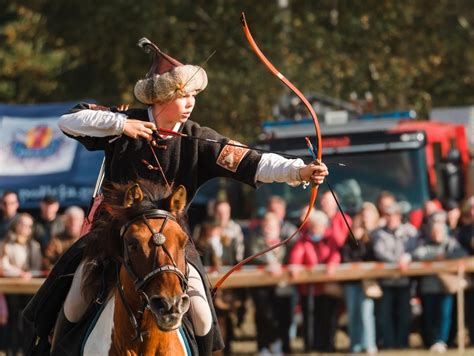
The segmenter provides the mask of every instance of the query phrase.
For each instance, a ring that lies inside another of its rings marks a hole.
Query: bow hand
[[[316,160],[303,167],[299,170],[301,180],[305,182],[310,182],[314,184],[319,185],[323,183],[325,178],[329,173],[327,166],[322,162]]]

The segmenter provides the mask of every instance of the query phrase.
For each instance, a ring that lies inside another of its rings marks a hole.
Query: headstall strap
[[[124,237],[123,236],[129,227],[138,220],[143,220],[143,216],[144,217],[148,219],[153,218],[157,218],[170,219],[176,221],[176,218],[169,212],[165,210],[159,209],[152,209],[133,217],[124,224],[123,225],[120,230],[120,237]]]
[[[161,227],[159,232],[156,231],[151,225],[147,219],[147,218],[144,214],[143,216],[143,220],[144,222],[152,233],[152,239],[153,243],[157,246],[163,246],[166,240],[166,238],[163,232],[168,221],[169,217],[169,216],[164,217],[164,220]]]
[[[166,239],[163,233],[166,225],[169,220],[176,221],[175,217],[165,210],[157,209],[153,209],[135,217],[124,224],[120,230],[120,236],[122,239],[124,251],[124,257],[119,259],[121,263],[134,281],[135,291],[139,293],[142,303],[138,312],[139,318],[136,318],[134,313],[126,300],[122,284],[121,284],[118,269],[117,272],[117,287],[119,291],[120,298],[126,309],[131,323],[136,331],[132,341],[138,340],[143,343],[144,334],[141,330],[140,324],[145,308],[149,308],[149,297],[143,289],[154,277],[162,273],[174,273],[179,279],[184,293],[187,293],[188,285],[189,270],[186,262],[185,273],[180,271],[171,255],[165,245]],[[123,237],[128,228],[138,220],[142,220],[152,234],[152,240],[154,244],[154,255],[153,270],[142,278],[138,277],[133,269],[126,244]],[[155,269],[156,255],[156,251],[158,247],[162,248],[164,252],[170,260],[172,264],[162,265]],[[151,225],[148,219],[154,218],[159,218],[164,219],[159,232]]]

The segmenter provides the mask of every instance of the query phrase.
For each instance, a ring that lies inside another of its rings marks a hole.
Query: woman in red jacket
[[[340,302],[341,287],[334,283],[318,283],[316,284],[299,286],[300,301],[303,309],[305,351],[335,352],[335,334],[337,326],[337,312]],[[329,217],[320,210],[313,210],[309,217],[307,224],[299,239],[293,247],[290,253],[289,262],[293,276],[298,272],[298,266],[312,267],[318,264],[327,264],[327,273],[331,274],[333,267],[340,262],[341,256],[335,239],[326,232],[329,225]],[[310,326],[311,318],[314,322]]]

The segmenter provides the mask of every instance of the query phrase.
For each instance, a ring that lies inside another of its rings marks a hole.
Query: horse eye
[[[136,251],[138,248],[138,242],[136,240],[132,240],[127,243],[127,247],[129,251]]]

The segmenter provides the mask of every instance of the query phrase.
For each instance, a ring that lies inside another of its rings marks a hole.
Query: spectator
[[[52,237],[61,233],[64,229],[64,225],[62,221],[57,214],[60,206],[59,202],[56,197],[50,195],[46,195],[40,202],[40,214],[35,221],[34,228],[34,238],[40,243],[43,254],[45,253],[47,247],[49,242]]]
[[[347,282],[344,287],[346,305],[348,317],[348,329],[350,341],[350,351],[355,354],[364,351],[372,355],[377,352],[375,331],[374,300],[366,296],[361,281],[355,281],[353,282]],[[354,218],[352,227],[354,235],[357,241],[357,245],[350,239],[346,240],[341,252],[343,262],[356,262],[373,261],[374,259],[372,242],[369,237],[371,232],[378,227],[379,214],[377,209],[373,203],[364,202],[360,211]]]
[[[244,235],[241,226],[232,219],[231,214],[231,207],[228,201],[224,200],[218,200],[214,207],[214,215],[221,229],[223,238],[231,243],[234,256],[232,256],[232,261],[227,261],[228,265],[232,265],[243,260],[245,249]],[[232,300],[233,310],[229,311],[226,316],[227,330],[231,330],[227,334],[228,341],[225,342],[226,346],[224,352],[228,351],[229,349],[230,340],[233,339],[233,335],[232,331],[242,323],[246,312],[245,301],[247,297],[247,293],[245,289],[235,289],[230,292],[224,293],[227,298]],[[229,315],[231,314],[235,314],[235,318]],[[234,326],[234,320],[236,321]]]
[[[381,227],[385,226],[387,218],[387,214],[386,209],[390,206],[396,203],[396,198],[394,194],[390,192],[386,191],[381,191],[377,199],[376,205],[380,215],[379,224]]]
[[[236,263],[235,257],[236,255],[236,239],[230,239],[222,234],[222,228],[219,221],[210,219],[204,222],[199,229],[199,235],[196,243],[198,251],[202,254],[201,256],[204,266],[219,268],[224,265],[232,265]],[[233,339],[233,326],[231,314],[241,306],[241,300],[235,297],[235,292],[232,290],[218,290],[213,300],[216,311],[217,318],[225,343],[225,347],[223,351],[217,351],[216,355],[224,354],[227,355],[231,353],[231,342]]]
[[[61,255],[77,240],[80,238],[85,215],[83,209],[77,206],[70,206],[64,213],[62,217],[63,222],[60,224],[64,224],[64,230],[60,233],[53,236],[46,247],[43,262],[44,268],[48,269],[52,268]]]
[[[338,318],[338,309],[340,302],[340,289],[338,284],[332,283],[320,283],[312,285],[299,285],[299,291],[303,312],[304,336],[306,351],[315,350],[321,352],[335,352],[335,336]],[[310,214],[308,221],[300,237],[296,242],[291,250],[289,260],[292,275],[296,276],[299,270],[298,265],[312,267],[318,264],[327,264],[327,273],[332,274],[334,265],[339,263],[341,258],[338,247],[334,239],[325,233],[329,225],[329,219],[323,211],[313,210]],[[313,315],[310,311],[314,305]],[[304,208],[302,214],[307,213]],[[312,326],[308,323],[312,321]]]
[[[444,211],[440,203],[436,200],[428,200],[423,204],[422,213],[422,217],[421,224],[419,228],[419,235],[420,239],[426,240],[430,240],[429,226],[428,221],[430,216],[437,212],[444,212]]]
[[[409,217],[410,223],[418,229],[420,229],[422,225],[426,220],[427,216],[436,211],[441,209],[442,207],[441,203],[435,199],[425,201],[421,209],[420,208],[413,210],[409,213]]]
[[[0,242],[4,237],[12,222],[18,214],[19,204],[18,197],[16,193],[12,191],[5,191],[2,196],[0,208],[2,215],[0,222]]]
[[[460,216],[456,230],[457,238],[463,247],[467,250],[470,255],[474,255],[474,195],[468,198],[461,206]]]
[[[279,220],[281,228],[280,235],[281,240],[286,240],[296,232],[297,228],[293,223],[288,220],[287,211],[287,203],[281,196],[275,195],[269,198],[266,205],[267,212],[275,213]],[[296,307],[298,295],[295,288],[293,285],[287,286],[283,289],[280,289],[280,295],[282,303],[285,303],[285,309],[292,310]],[[291,248],[297,240],[300,234],[296,234],[293,238],[286,243],[287,255]],[[290,329],[297,327],[292,313],[289,317]],[[283,348],[285,351],[290,349],[289,342],[285,336]]]
[[[268,287],[252,288],[251,293],[255,307],[255,321],[256,325],[258,349],[261,354],[267,354],[270,352],[278,354],[290,352],[289,331],[292,318],[292,306],[291,289],[286,288],[287,286],[272,286]],[[267,212],[263,218],[259,227],[252,238],[248,254],[253,255],[281,241],[281,217],[271,212]],[[256,258],[252,263],[265,266],[270,273],[278,275],[282,273],[281,265],[286,263],[286,246],[282,246]]]
[[[203,223],[199,230],[199,235],[196,243],[199,251],[202,255],[203,266],[219,267],[223,265],[231,265],[235,264],[235,254],[236,256],[235,241],[231,240],[222,234],[222,229],[218,221],[213,219],[209,219]]]
[[[31,271],[41,269],[41,249],[39,243],[32,238],[33,219],[31,215],[24,213],[18,215],[11,224],[8,230],[5,238],[0,245],[0,267],[5,274],[17,276],[27,279],[31,278]],[[32,296],[11,294],[7,296],[7,303],[9,311],[8,329],[10,333],[8,349],[14,355],[24,348],[23,341],[31,339],[31,333],[22,322],[21,313],[31,297]]]
[[[230,204],[226,201],[221,200],[216,202],[214,209],[214,216],[218,223],[221,229],[222,236],[230,241],[234,247],[235,251],[234,261],[240,261],[243,259],[244,251],[244,237],[241,226],[235,222],[231,217],[231,208]],[[232,264],[235,262],[231,262]]]
[[[3,293],[0,293],[0,351],[5,352],[7,348],[8,340],[7,342],[8,334],[8,323],[9,317],[8,313],[9,313],[7,304],[6,297]]]
[[[325,234],[336,242],[337,247],[340,248],[343,246],[346,240],[349,233],[349,230],[342,214],[339,210],[335,199],[330,191],[326,191],[321,197],[320,203],[321,209],[329,218],[329,224]],[[351,225],[351,218],[347,215],[345,215],[347,222]]]
[[[285,200],[282,197],[274,195],[276,196],[271,196],[267,202],[266,208],[266,212],[270,212],[275,214],[278,218],[280,222],[281,228],[280,236],[282,240],[286,239],[294,233],[298,229],[295,225],[288,221],[286,217],[287,210],[287,205]],[[292,244],[294,240],[289,242]]]
[[[2,195],[0,205],[1,216],[0,219],[0,242],[4,239],[12,221],[15,219],[18,213],[19,205],[18,198],[16,193],[12,191],[5,191]],[[5,349],[9,343],[8,340],[8,327],[7,323],[8,319],[8,308],[6,307],[6,303],[0,303],[0,305],[5,306],[5,308],[1,308],[2,312],[0,323],[0,348]],[[5,296],[1,293],[1,300],[5,301]]]
[[[5,238],[2,242],[0,253],[0,264],[2,269],[5,274],[26,277],[31,277],[30,270],[41,270],[41,252],[39,243],[32,239],[33,217],[25,212],[17,216],[11,224],[8,230]]]
[[[454,235],[456,229],[457,229],[461,215],[461,210],[458,203],[454,200],[448,200],[443,206],[447,214],[447,224],[449,229],[451,233],[451,235]]]
[[[423,213],[426,218],[432,214],[440,210],[442,210],[442,207],[439,201],[435,199],[434,199],[426,201],[423,205]]]
[[[423,328],[424,338],[430,346],[430,351],[442,353],[446,352],[451,323],[451,319],[453,307],[453,296],[447,292],[438,276],[433,275],[421,277],[419,286],[423,309]],[[428,226],[429,240],[425,240],[423,244],[415,249],[413,253],[413,258],[417,260],[435,260],[454,259],[463,257],[467,254],[457,240],[450,236],[447,221],[447,214],[443,212],[438,212],[431,215],[428,219]]]
[[[410,281],[408,277],[380,279],[383,293],[380,303],[377,317],[383,321],[381,329],[381,338],[384,348],[407,348],[411,322],[410,295]],[[371,238],[374,244],[374,252],[376,260],[383,262],[394,263],[398,263],[403,269],[411,260],[411,252],[417,247],[417,231],[415,227],[408,223],[402,223],[402,214],[400,205],[396,202],[391,205],[385,206],[383,211],[385,215],[386,225],[377,229],[371,234]]]
[[[456,231],[456,238],[471,257],[474,255],[474,195],[466,199],[461,206],[461,214]],[[466,310],[465,308],[466,317],[466,321],[469,333],[470,344],[474,346],[474,288],[470,288],[465,291]],[[470,274],[470,278],[474,280],[474,274]]]

